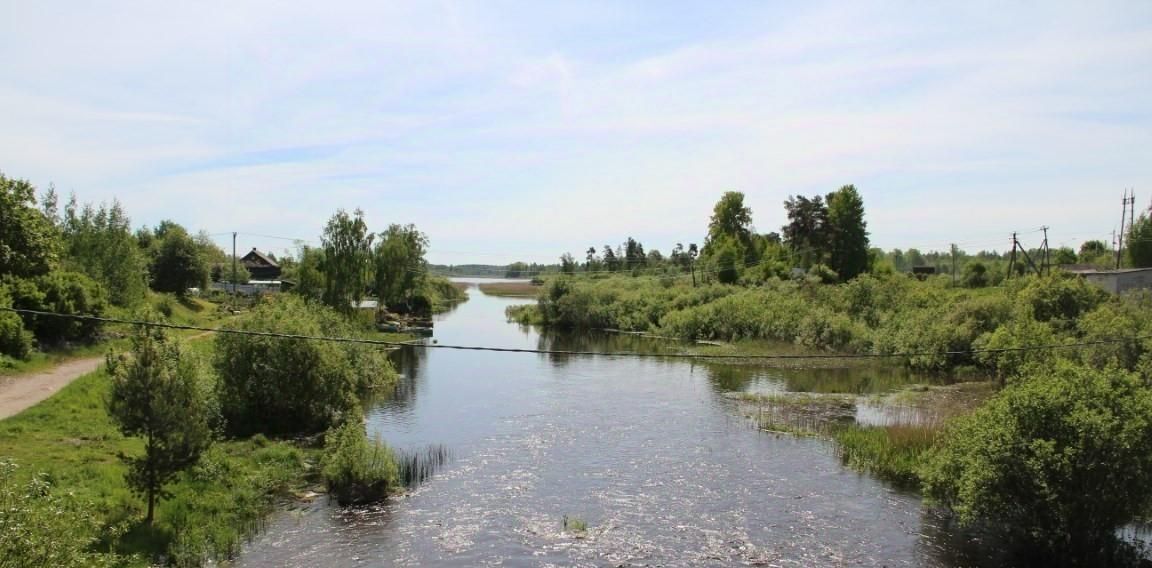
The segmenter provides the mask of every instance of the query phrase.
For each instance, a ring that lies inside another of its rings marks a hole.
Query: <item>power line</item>
[[[305,335],[223,328],[215,328],[160,322],[156,322],[80,314],[70,314],[6,307],[0,307],[0,311],[24,314],[149,327],[296,340],[309,340],[394,347],[412,346],[451,350],[579,356],[697,359],[753,360],[857,359],[907,358],[921,356],[945,356],[968,355],[983,353],[1003,353],[1076,348],[1152,339],[1152,335],[1137,336],[1060,344],[1050,344],[1004,348],[888,353],[869,353],[849,354],[845,353],[749,355],[676,353],[649,353],[630,351],[613,352],[512,348],[402,342],[361,338]]]

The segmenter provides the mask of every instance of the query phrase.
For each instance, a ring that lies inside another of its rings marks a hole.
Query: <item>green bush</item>
[[[399,484],[399,470],[394,452],[381,441],[370,442],[367,438],[362,421],[358,419],[350,419],[340,426],[329,431],[325,438],[325,449],[321,464],[323,476],[329,491],[341,505],[364,503],[379,500],[395,490]]]
[[[70,272],[53,272],[31,279],[5,278],[0,286],[6,288],[13,307],[24,309],[66,314],[103,315],[108,304],[106,293],[100,285],[83,274]],[[95,340],[102,326],[98,321],[27,314],[22,316],[25,326],[42,345],[53,345],[65,342],[90,342]]]
[[[1118,371],[1099,371],[1063,362],[1048,373],[1036,374],[1008,387],[968,417],[958,418],[946,432],[941,445],[933,451],[922,474],[927,494],[956,513],[961,523],[989,522],[1031,547],[1057,556],[1069,553],[1091,553],[1109,545],[1117,529],[1147,511],[1152,501],[1152,392],[1134,375]]]
[[[216,336],[214,365],[219,376],[219,401],[229,432],[240,435],[259,433],[276,436],[317,433],[341,422],[345,414],[356,407],[356,393],[363,389],[394,382],[396,375],[384,353],[377,348],[364,345],[313,340],[252,336],[223,333]],[[260,306],[230,327],[237,329],[310,336],[355,336],[358,332],[344,317],[331,310],[292,295],[283,295]]]
[[[99,533],[101,523],[90,509],[67,495],[60,495],[44,475],[22,476],[18,474],[19,467],[12,461],[0,459],[0,568],[41,566],[64,567],[112,566],[121,563],[116,555],[92,552],[92,547],[97,544],[95,535]]]
[[[4,355],[18,359],[26,359],[31,355],[33,334],[24,329],[23,321],[17,314],[10,312],[0,312],[0,355]],[[0,286],[0,307],[11,307],[11,299],[6,295],[4,286]]]

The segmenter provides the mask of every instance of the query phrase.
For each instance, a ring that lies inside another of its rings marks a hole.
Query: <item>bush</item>
[[[363,345],[311,340],[250,336],[223,333],[217,335],[214,364],[219,376],[219,399],[228,430],[237,435],[260,433],[279,436],[321,432],[342,421],[345,414],[356,407],[356,391],[394,381],[396,376],[386,357],[379,349]],[[231,327],[237,329],[312,336],[355,336],[357,332],[344,317],[331,310],[290,295],[283,295],[260,306]]]
[[[932,451],[922,475],[927,494],[956,513],[961,523],[985,522],[1004,529],[1027,546],[1055,555],[1096,552],[1113,541],[1115,530],[1147,510],[1152,501],[1152,392],[1133,375],[1118,371],[1099,371],[1063,362],[1048,374],[1037,374],[1007,388],[969,416],[958,419],[945,433],[942,445]]]
[[[107,305],[107,295],[100,285],[83,274],[70,272],[54,272],[31,279],[5,278],[1,286],[6,288],[13,307],[24,309],[67,314],[103,315]],[[64,342],[90,342],[96,339],[102,324],[96,321],[27,314],[22,316],[25,326],[41,344],[58,344]]]
[[[365,503],[382,499],[399,485],[399,470],[395,456],[391,449],[379,440],[371,442],[367,439],[362,421],[350,419],[342,425],[331,430],[325,437],[325,451],[322,461],[322,473],[329,491],[341,505]]]
[[[19,480],[18,467],[13,461],[3,460],[0,464],[0,566],[7,567],[45,566],[66,567],[110,566],[120,564],[116,555],[96,553],[90,550],[96,543],[101,524],[92,511],[68,496],[58,495],[44,475],[36,475],[26,482]]]
[[[23,321],[17,314],[10,312],[0,312],[0,354],[19,359],[26,359],[30,356],[32,349],[32,334],[24,329]],[[5,295],[4,288],[0,285],[0,307],[11,307],[11,300]]]

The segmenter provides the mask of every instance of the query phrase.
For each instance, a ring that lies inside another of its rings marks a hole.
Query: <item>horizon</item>
[[[237,241],[238,254],[254,248],[279,255],[297,238],[315,243],[335,210],[362,208],[370,230],[380,232],[391,223],[414,223],[432,240],[427,260],[435,264],[555,263],[565,251],[581,259],[584,250],[633,238],[666,254],[676,242],[702,244],[712,207],[725,190],[744,192],[758,232],[778,231],[785,221],[782,203],[790,195],[822,195],[853,183],[864,198],[872,247],[940,251],[955,243],[965,251],[1006,250],[1014,230],[1028,249],[1040,245],[1039,226],[1049,226],[1052,249],[1097,239],[1111,246],[1124,189],[1134,188],[1141,212],[1152,202],[1148,154],[1152,130],[1152,3],[1053,4],[1036,7],[978,3],[942,10],[898,3],[779,5],[732,3],[722,9],[675,2],[648,10],[637,4],[444,3],[436,6],[347,2],[334,7],[215,3],[189,7],[15,3],[0,7],[0,60],[6,71],[0,91],[0,172],[86,203],[119,199],[136,228],[168,219],[210,234],[227,253],[233,230],[254,236]]]

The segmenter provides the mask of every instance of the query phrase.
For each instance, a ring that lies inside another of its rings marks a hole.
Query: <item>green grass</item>
[[[127,348],[128,342],[125,338],[129,326],[121,324],[106,324],[103,330],[103,340],[87,345],[70,345],[34,351],[28,360],[18,360],[0,355],[0,377],[40,372],[72,360],[105,355],[110,350],[121,350]],[[147,305],[158,312],[171,314],[165,316],[171,323],[209,327],[215,327],[226,317],[214,303],[198,298],[179,298],[174,295],[150,292]],[[122,308],[113,308],[107,315],[115,318],[132,319],[136,311]],[[202,332],[187,330],[173,330],[172,335],[180,337],[189,337]]]
[[[838,448],[838,453],[845,464],[856,469],[870,473],[902,487],[920,488],[920,472],[928,451],[936,441],[942,429],[939,423],[919,425],[898,425],[879,427],[848,426],[837,430],[833,436]]]
[[[142,441],[121,436],[104,409],[110,381],[103,370],[83,376],[46,401],[0,423],[0,454],[21,464],[23,473],[46,472],[56,487],[89,505],[105,525],[105,542],[121,552],[152,560],[165,553],[178,563],[197,564],[208,558],[223,559],[236,552],[244,537],[260,527],[264,515],[271,510],[275,498],[305,482],[315,467],[317,450],[297,446],[289,442],[270,442],[261,438],[218,442],[204,457],[201,463],[183,474],[168,488],[173,496],[158,505],[156,526],[151,529],[143,525],[143,501],[132,494],[124,480],[126,468],[117,455],[140,453]],[[194,350],[201,352],[210,349],[211,341],[196,341]],[[127,532],[115,543],[109,543],[116,527]]]

